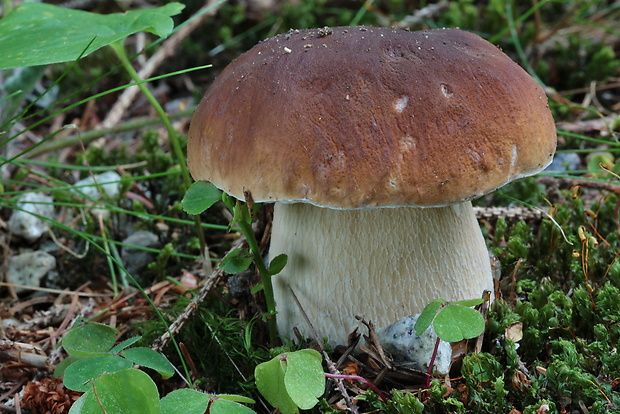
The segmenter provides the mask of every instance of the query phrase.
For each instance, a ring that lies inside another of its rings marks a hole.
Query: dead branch
[[[611,114],[604,117],[584,121],[580,120],[573,122],[559,122],[557,125],[558,129],[573,133],[583,133],[595,131],[604,134],[609,134],[620,127],[620,114]]]
[[[620,194],[620,183],[597,181],[580,178],[556,177],[540,177],[539,179],[541,183],[547,186],[553,186],[566,189],[578,186],[594,189],[604,190],[619,194]]]
[[[203,285],[200,290],[172,324],[170,325],[165,333],[153,342],[151,348],[158,352],[161,352],[171,339],[171,335],[176,335],[181,331],[183,327],[196,311],[201,303],[205,300],[208,295],[226,273],[221,268],[217,268],[208,278]],[[244,237],[241,237],[231,248],[229,252],[239,248],[247,248],[247,243]]]
[[[526,207],[474,207],[474,211],[478,219],[495,220],[500,218],[516,220],[541,220],[545,213],[545,210]]]
[[[18,362],[42,369],[50,369],[50,365],[48,357],[45,355],[40,355],[43,351],[42,349],[34,345],[6,340],[0,340],[0,360],[5,361],[11,361]]]

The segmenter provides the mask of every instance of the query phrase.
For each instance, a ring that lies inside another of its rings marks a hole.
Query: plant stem
[[[432,371],[434,366],[438,351],[438,349],[441,339],[437,337],[433,352],[430,360],[429,365],[427,372],[425,384],[425,390],[429,390],[430,386]]]
[[[381,391],[370,381],[360,376],[356,375],[335,374],[323,373],[328,378],[345,379],[350,380],[354,380],[362,382],[366,384],[381,398],[384,403],[387,403],[387,399]]]
[[[49,141],[23,155],[25,158],[34,158],[45,153],[72,146],[79,144],[80,142],[85,144],[108,134],[129,131],[153,125],[162,124],[161,118],[144,118],[132,120],[125,123],[114,126],[110,128],[100,129],[84,132],[68,138],[54,141]],[[190,115],[194,112],[195,108],[190,108],[171,115],[167,119],[175,119]]]
[[[138,86],[144,95],[160,117],[168,133],[168,140],[172,151],[180,166],[183,180],[186,187],[191,185],[192,180],[187,167],[181,146],[177,138],[177,131],[175,131],[167,115],[162,107],[150,91],[145,83],[139,83]],[[117,55],[126,71],[135,82],[140,82],[142,80],[126,55],[122,41],[117,41],[110,45]]]
[[[237,201],[236,208],[241,209],[240,213],[241,217],[237,221],[238,225],[245,236],[263,285],[264,294],[267,308],[270,343],[275,346],[277,338],[277,332],[276,313],[272,282],[271,278],[272,276],[269,272],[262,257],[259,246],[252,227],[247,204]]]
[[[175,131],[165,111],[150,91],[145,83],[139,83],[138,86],[144,95],[156,111],[163,123],[168,133],[168,141],[171,149],[179,165],[183,182],[186,189],[191,185],[192,181],[181,146],[177,137],[177,131]],[[127,56],[123,45],[124,39],[113,43],[110,45],[118,57],[121,63],[132,79],[136,82],[141,82],[142,80]],[[201,249],[200,255],[204,255],[206,250],[206,241],[203,233],[201,229],[200,217],[196,215],[194,221]],[[204,261],[209,260],[205,256]]]

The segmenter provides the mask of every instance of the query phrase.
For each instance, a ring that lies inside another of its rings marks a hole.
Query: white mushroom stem
[[[306,337],[312,335],[289,289],[292,289],[320,337],[328,337],[331,344],[346,344],[348,334],[358,326],[355,314],[373,322],[376,327],[383,327],[405,316],[420,313],[430,300],[440,298],[452,301],[480,297],[485,289],[493,291],[493,282],[488,252],[470,202],[460,204],[437,208],[414,208],[408,207],[359,210],[336,210],[301,204],[275,204],[270,257],[283,253],[288,254],[288,262],[282,273],[274,277],[274,292],[278,314],[278,328],[281,335],[293,338],[293,328],[297,327]]]

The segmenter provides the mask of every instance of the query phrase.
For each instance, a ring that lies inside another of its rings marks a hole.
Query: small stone
[[[397,363],[422,371],[427,371],[433,352],[437,337],[431,325],[420,337],[415,334],[414,327],[419,315],[414,315],[405,317],[398,321],[392,324],[376,330],[380,342],[384,349],[389,352]],[[452,349],[450,344],[444,341],[440,340],[433,371],[438,374],[443,375],[448,373],[451,361],[452,353]]]
[[[43,281],[46,276],[57,275],[55,271],[56,265],[56,260],[54,256],[42,251],[34,251],[10,257],[8,265],[8,278],[11,283],[18,285],[36,288],[41,287]],[[15,287],[16,293],[22,293],[29,290],[24,287]]]
[[[544,171],[555,171],[559,172],[566,171],[577,170],[581,161],[579,155],[575,153],[556,153],[551,164]]]
[[[108,171],[103,173],[88,177],[75,183],[74,186],[74,192],[79,194],[80,193],[94,200],[100,200],[104,198],[101,191],[105,192],[105,197],[113,200],[119,197],[121,188],[121,176],[114,171]]]
[[[9,231],[13,234],[21,237],[31,243],[35,242],[45,233],[49,230],[49,226],[47,222],[32,214],[34,214],[51,219],[55,216],[55,211],[53,203],[54,199],[41,193],[32,192],[23,194],[18,200],[17,205],[20,210],[14,210],[8,222]]]
[[[154,253],[137,248],[128,246],[124,246],[122,250],[122,257],[125,268],[132,275],[145,268],[152,260]],[[156,248],[159,244],[159,239],[156,235],[148,231],[144,231],[140,230],[132,234],[122,241],[123,244],[132,245],[148,248]]]
[[[86,202],[94,204],[99,200],[105,199],[112,200],[118,200],[121,189],[121,176],[114,171],[107,171],[107,172],[88,177],[75,183],[73,192],[80,196],[86,196]],[[103,208],[94,208],[89,212],[96,217],[100,217],[104,220],[108,219],[110,215],[110,210]]]
[[[227,284],[230,293],[233,298],[237,299],[241,298],[246,297],[250,294],[250,279],[253,275],[253,270],[248,269],[244,271],[230,276],[229,276],[227,280]]]

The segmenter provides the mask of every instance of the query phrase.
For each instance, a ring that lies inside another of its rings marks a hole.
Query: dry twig
[[[6,340],[0,340],[0,360],[5,361],[14,361],[29,365],[37,368],[49,370],[50,366],[49,360],[46,355],[40,355],[44,352],[42,349],[34,345]]]
[[[611,114],[604,117],[584,121],[580,120],[573,122],[561,122],[557,124],[558,129],[573,133],[583,133],[595,131],[601,133],[608,134],[620,127],[620,114]]]
[[[342,374],[338,370],[336,365],[331,359],[325,350],[321,339],[318,335],[296,295],[289,285],[289,291],[297,305],[304,319],[310,328],[314,339],[324,357],[330,374],[334,375],[338,375]],[[358,407],[353,402],[350,396],[349,396],[341,378],[332,378],[336,383],[336,385],[346,404],[349,411],[353,413],[358,413]]]
[[[545,211],[537,208],[521,207],[474,207],[474,211],[478,219],[495,220],[501,218],[519,220],[541,220],[545,213]]]
[[[571,188],[576,186],[609,191],[620,195],[620,183],[588,180],[580,178],[540,177],[540,182],[548,187]]]
[[[205,282],[198,293],[191,301],[163,335],[156,339],[152,345],[151,348],[158,352],[161,352],[171,339],[171,335],[175,335],[179,333],[183,327],[196,311],[200,303],[203,302],[211,291],[225,274],[224,270],[219,268],[212,272],[208,279]],[[247,241],[242,237],[233,245],[229,251],[232,251],[238,248],[247,248]]]

